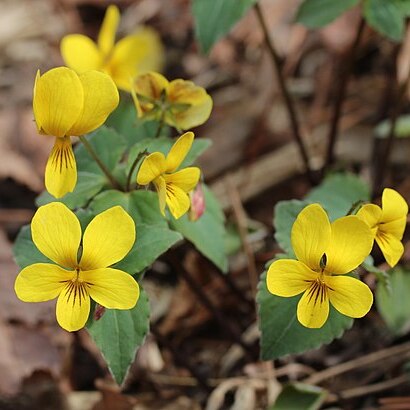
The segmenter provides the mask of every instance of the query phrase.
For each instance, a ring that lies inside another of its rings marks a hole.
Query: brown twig
[[[179,276],[185,281],[197,297],[200,302],[212,315],[218,323],[221,328],[231,340],[239,345],[244,349],[244,353],[249,360],[254,360],[254,358],[249,351],[250,347],[242,339],[240,333],[235,326],[233,326],[230,320],[223,315],[217,307],[213,303],[191,275],[177,258],[170,256],[169,260],[177,271]]]
[[[375,164],[374,175],[373,196],[376,196],[380,194],[382,189],[387,171],[388,162],[393,148],[396,132],[397,120],[403,108],[406,99],[406,95],[410,79],[410,71],[409,76],[405,82],[399,85],[395,82],[396,97],[395,99],[396,103],[394,105],[390,115],[390,122],[389,133],[386,141],[385,142],[384,149],[380,151],[380,157],[379,162]]]
[[[225,274],[218,267],[214,267],[216,268],[211,271],[215,273],[225,284],[238,298],[240,301],[247,305],[249,309],[254,309],[254,302],[247,298],[243,291],[239,288],[233,280],[229,272]]]
[[[336,395],[331,395],[326,401],[326,403],[332,403],[337,402],[340,400],[346,400],[358,397],[365,396],[369,396],[370,394],[379,392],[400,386],[405,384],[409,384],[409,379],[408,375],[404,374],[392,379],[377,383],[353,388],[342,391]]]
[[[284,102],[286,106],[289,119],[292,130],[293,136],[299,148],[299,151],[303,161],[306,173],[310,181],[313,182],[313,175],[310,166],[308,153],[301,135],[297,114],[293,100],[288,90],[282,68],[282,63],[271,38],[269,32],[260,4],[256,3],[254,7],[258,20],[264,35],[265,42],[272,60]]]
[[[169,349],[173,356],[176,364],[184,367],[189,370],[192,375],[196,380],[199,385],[209,392],[211,388],[208,381],[206,377],[199,372],[196,368],[181,351],[176,348],[173,344],[160,333],[154,324],[151,324],[150,329],[151,333],[154,335],[158,342],[168,349]]]
[[[228,190],[234,215],[238,229],[243,249],[245,253],[247,261],[248,270],[250,286],[252,291],[252,294],[255,298],[257,291],[257,287],[259,279],[259,275],[256,266],[254,253],[250,244],[247,239],[247,232],[248,228],[247,219],[246,213],[243,207],[238,191],[230,179],[227,180]]]
[[[406,353],[410,353],[410,342],[408,342],[403,344],[380,350],[350,361],[337,365],[316,373],[302,381],[308,384],[318,384],[323,381],[358,368],[368,366],[373,364],[376,362],[384,360],[396,355],[405,355]]]
[[[357,52],[365,26],[365,21],[362,17],[355,37],[355,38],[347,54],[340,59],[340,66],[338,71],[337,69],[337,77],[338,77],[336,93],[332,116],[328,136],[328,142],[326,159],[324,168],[324,172],[334,161],[334,154],[335,146],[338,134],[340,120],[341,116],[342,108],[346,93],[348,81],[355,61]]]

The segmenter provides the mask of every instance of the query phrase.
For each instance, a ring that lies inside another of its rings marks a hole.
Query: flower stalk
[[[111,184],[114,189],[122,190],[122,188],[119,183],[114,177],[110,171],[98,156],[87,139],[83,136],[79,136],[79,138],[90,155],[95,161],[110,182]]]
[[[141,159],[148,154],[148,152],[146,148],[144,151],[140,152],[132,164],[129,173],[127,177],[126,187],[126,191],[129,192],[131,191],[132,179],[132,175]]]

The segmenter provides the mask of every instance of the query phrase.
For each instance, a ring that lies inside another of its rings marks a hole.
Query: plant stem
[[[145,151],[140,152],[134,161],[127,177],[126,187],[126,191],[129,192],[131,188],[131,181],[133,173],[141,158],[147,154],[147,149],[143,150]]]
[[[96,153],[91,145],[84,136],[79,136],[80,141],[81,141],[90,155],[92,157],[103,172],[110,182],[113,188],[120,190],[122,190],[122,188],[118,182],[111,173],[109,169],[106,166],[100,159]]]
[[[287,88],[285,79],[282,70],[282,62],[275,48],[273,41],[270,36],[268,28],[260,5],[257,2],[254,7],[258,20],[264,35],[265,42],[272,60],[275,70],[282,96],[286,106],[288,115],[294,138],[298,146],[304,165],[306,173],[310,181],[313,182],[313,178],[312,171],[309,164],[309,157],[300,132],[299,122],[293,100]]]
[[[156,139],[157,138],[161,135],[161,132],[163,128],[165,121],[164,122],[165,116],[165,111],[162,111],[162,112],[159,124],[154,138]]]
[[[325,171],[334,161],[334,153],[336,141],[337,139],[342,108],[346,93],[348,80],[352,71],[353,65],[355,61],[357,52],[365,26],[365,20],[361,18],[354,40],[347,54],[340,59],[340,63],[339,70],[337,70],[337,75],[338,79],[334,106],[327,140],[328,140],[326,159],[323,171]]]

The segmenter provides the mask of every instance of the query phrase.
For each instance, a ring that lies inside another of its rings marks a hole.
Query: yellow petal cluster
[[[374,238],[379,246],[388,264],[393,268],[398,262],[404,252],[404,248],[401,241],[405,230],[408,211],[408,205],[403,197],[396,191],[387,187],[383,192],[382,197],[382,207],[372,204],[366,204],[358,211],[357,216],[368,224],[374,236]]]
[[[292,228],[291,241],[297,260],[286,259],[278,260],[272,263],[267,272],[267,288],[272,294],[284,297],[290,297],[303,294],[298,304],[297,311],[297,318],[302,325],[309,328],[319,328],[323,326],[329,316],[329,302],[342,314],[354,318],[364,317],[370,309],[373,302],[373,296],[371,290],[361,281],[352,277],[343,275],[350,272],[360,265],[369,254],[372,248],[373,236],[368,226],[356,216],[347,216],[330,223],[327,214],[319,204],[313,204],[306,207],[300,212]]]
[[[190,203],[189,192],[193,190],[199,181],[200,175],[200,170],[196,167],[188,167],[177,171],[191,148],[195,135],[191,132],[187,132],[178,138],[170,150],[167,156],[160,152],[155,152],[147,156],[141,165],[137,175],[137,183],[140,185],[146,185],[152,182],[158,193],[161,213],[165,216],[165,208],[167,204],[170,211],[174,218],[178,219],[188,211],[190,207]]]
[[[115,38],[120,18],[119,10],[114,4],[107,9],[98,38],[97,44],[88,37],[80,34],[67,35],[62,40],[60,48],[65,64],[79,73],[85,72],[89,70],[97,70],[102,71],[109,75],[120,89],[130,92],[132,80],[137,74],[152,70],[158,70],[162,69],[164,54],[162,45],[157,33],[153,30],[145,27],[133,34],[125,37],[115,43]]]
[[[204,88],[197,86],[192,82],[179,79],[174,80],[170,82],[159,73],[150,72],[136,76],[132,93],[133,97],[139,118],[162,120],[167,124],[174,127],[179,130],[186,130],[201,125],[209,118],[212,108],[213,103],[211,98]]]
[[[47,162],[45,174],[45,183],[47,191],[58,199],[68,192],[72,192],[76,184],[77,178],[76,162],[71,144],[70,136],[78,136],[93,131],[104,123],[108,116],[117,106],[119,102],[118,90],[110,77],[103,73],[96,71],[89,71],[79,75],[74,71],[65,67],[59,67],[50,70],[41,76],[39,71],[36,77],[33,94],[33,109],[38,132],[42,134],[56,137],[54,146]]]
[[[18,297],[24,302],[40,302],[57,298],[56,311],[57,320],[61,327],[69,331],[79,330],[86,324],[90,310],[90,298],[106,308],[115,309],[130,309],[134,307],[139,297],[139,286],[132,276],[123,271],[108,267],[124,258],[133,246],[136,236],[135,225],[131,217],[119,206],[113,207],[96,216],[88,225],[82,238],[81,227],[76,215],[63,204],[55,202],[39,208],[33,218],[31,226],[32,238],[38,249],[54,263],[34,263],[23,269],[16,278],[15,291]],[[79,249],[82,240],[82,255],[79,256]]]

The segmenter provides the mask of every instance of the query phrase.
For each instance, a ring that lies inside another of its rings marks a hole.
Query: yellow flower
[[[194,134],[191,132],[187,132],[177,139],[166,157],[160,152],[155,152],[147,156],[142,163],[137,176],[137,183],[141,185],[146,185],[152,182],[158,193],[161,213],[165,216],[165,208],[167,204],[171,213],[176,220],[188,211],[190,206],[189,192],[194,189],[199,180],[200,174],[199,168],[195,167],[188,167],[181,170],[177,171],[190,149],[194,139]]]
[[[69,331],[74,331],[84,327],[90,313],[90,297],[105,308],[116,309],[130,309],[134,307],[139,297],[139,286],[132,276],[120,270],[108,267],[124,258],[135,242],[135,225],[131,217],[119,206],[113,207],[96,216],[87,227],[82,238],[80,224],[74,213],[61,203],[54,202],[39,208],[33,218],[31,228],[33,242],[42,253],[55,263],[38,263],[25,267],[16,278],[15,291],[20,300],[27,302],[40,302],[57,298],[56,311],[57,320],[61,327]]]
[[[165,123],[180,130],[184,130],[201,125],[209,118],[212,108],[213,103],[211,98],[204,88],[197,86],[192,82],[179,79],[174,80],[170,82],[159,73],[151,72],[140,75],[135,79],[132,93],[139,118],[154,119],[159,120],[163,119]]]
[[[357,216],[369,225],[376,241],[380,248],[388,264],[393,267],[397,264],[404,252],[404,248],[401,240],[403,236],[406,225],[408,206],[405,200],[399,193],[392,189],[387,188],[383,190],[382,199],[382,207],[372,204],[366,204],[358,211]]]
[[[323,326],[329,316],[329,301],[341,314],[354,318],[362,317],[370,310],[373,300],[373,296],[368,286],[359,280],[348,276],[340,276],[350,272],[360,265],[369,254],[372,247],[372,235],[369,228],[356,216],[347,216],[330,223],[327,214],[319,204],[313,204],[304,208],[298,216],[292,228],[291,239],[293,249],[298,260],[283,259],[273,262],[267,271],[267,287],[272,294],[284,297],[291,297],[303,293],[297,308],[297,316],[300,323],[304,326],[310,328],[319,328]]]
[[[97,44],[86,36],[79,34],[68,35],[63,38],[61,44],[61,53],[66,65],[80,73],[90,70],[97,70],[102,71],[110,75],[118,87],[126,91],[130,91],[132,80],[137,74],[151,70],[161,70],[163,63],[163,49],[158,34],[153,30],[145,27],[133,34],[123,38],[115,44],[115,37],[121,14],[116,6],[110,5],[107,10],[98,38]]]
[[[49,71],[42,75],[37,71],[33,94],[33,109],[37,128],[39,133],[56,137],[54,146],[47,163],[45,173],[45,182],[46,188],[54,197],[59,198],[72,191],[76,185],[77,177],[76,163],[71,144],[70,136],[79,136],[94,130],[103,124],[110,113],[117,107],[119,100],[118,90],[109,76],[97,71],[91,71],[78,75],[71,69],[64,67],[59,67]]]

